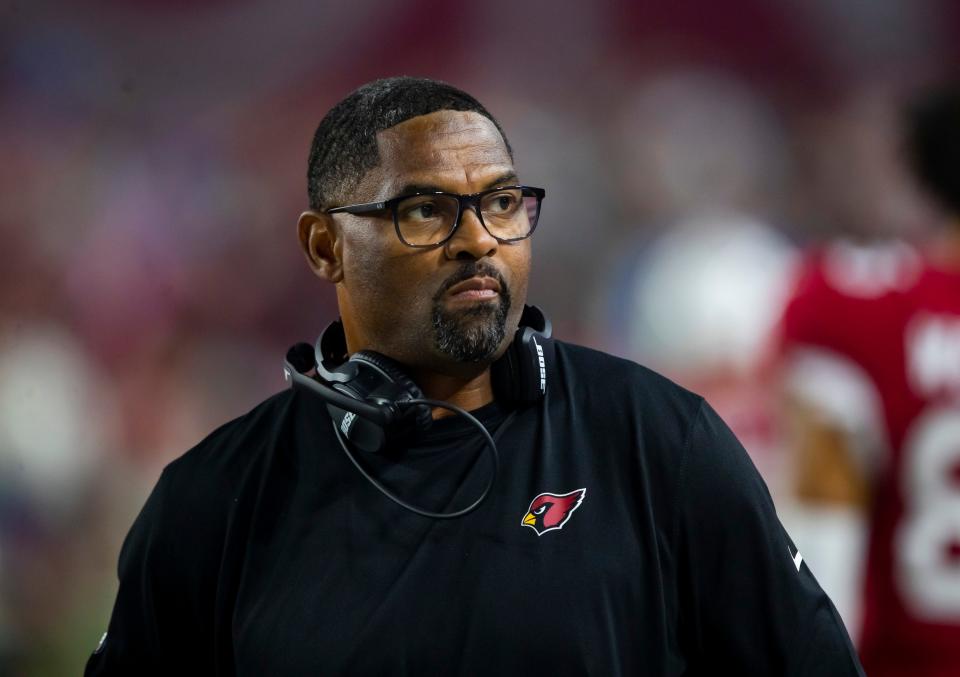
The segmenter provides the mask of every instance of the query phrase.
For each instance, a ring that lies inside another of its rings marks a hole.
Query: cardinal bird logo
[[[575,510],[582,502],[585,496],[586,488],[581,488],[565,494],[543,493],[534,498],[520,524],[534,529],[539,536],[548,531],[562,528]]]

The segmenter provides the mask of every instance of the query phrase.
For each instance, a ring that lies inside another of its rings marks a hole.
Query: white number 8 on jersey
[[[960,475],[960,408],[937,407],[923,414],[908,431],[904,446],[903,498],[905,512],[895,540],[896,576],[905,601],[917,617],[933,622],[960,623],[960,550]]]

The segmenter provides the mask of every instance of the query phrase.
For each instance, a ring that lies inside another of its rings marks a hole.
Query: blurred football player
[[[906,138],[907,153],[917,179],[944,209],[951,226],[919,253],[904,245],[836,245],[814,255],[804,268],[783,320],[783,337],[787,360],[786,380],[797,449],[796,488],[800,498],[813,504],[862,507],[868,517],[869,533],[859,649],[866,672],[872,676],[903,675],[935,677],[960,674],[960,85],[955,84],[929,93],[909,111]]]

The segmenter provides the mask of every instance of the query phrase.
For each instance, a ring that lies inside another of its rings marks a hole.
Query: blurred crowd
[[[552,316],[556,335],[641,361],[707,397],[742,439],[776,495],[782,492],[785,465],[771,346],[800,252],[824,240],[925,239],[943,218],[913,185],[899,153],[899,111],[907,97],[960,62],[960,6],[945,0],[672,2],[527,3],[360,0],[325,2],[90,0],[55,2],[0,2],[0,514],[0,673],[19,676],[77,674],[108,620],[121,541],[162,467],[220,425],[284,386],[280,362],[288,344],[313,338],[337,313],[332,289],[311,275],[298,250],[294,223],[306,205],[305,164],[313,130],[328,107],[364,81],[397,73],[442,78],[474,94],[503,122],[524,181],[548,192],[535,241],[531,299]]]

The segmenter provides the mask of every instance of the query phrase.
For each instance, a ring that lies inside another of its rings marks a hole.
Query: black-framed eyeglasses
[[[362,214],[391,210],[397,234],[402,243],[412,247],[433,247],[441,245],[451,238],[459,225],[464,210],[472,207],[487,232],[501,243],[510,243],[529,238],[536,228],[545,189],[526,186],[509,186],[495,188],[468,195],[429,191],[419,192],[395,197],[385,201],[342,206],[325,210],[328,214],[340,213]]]

